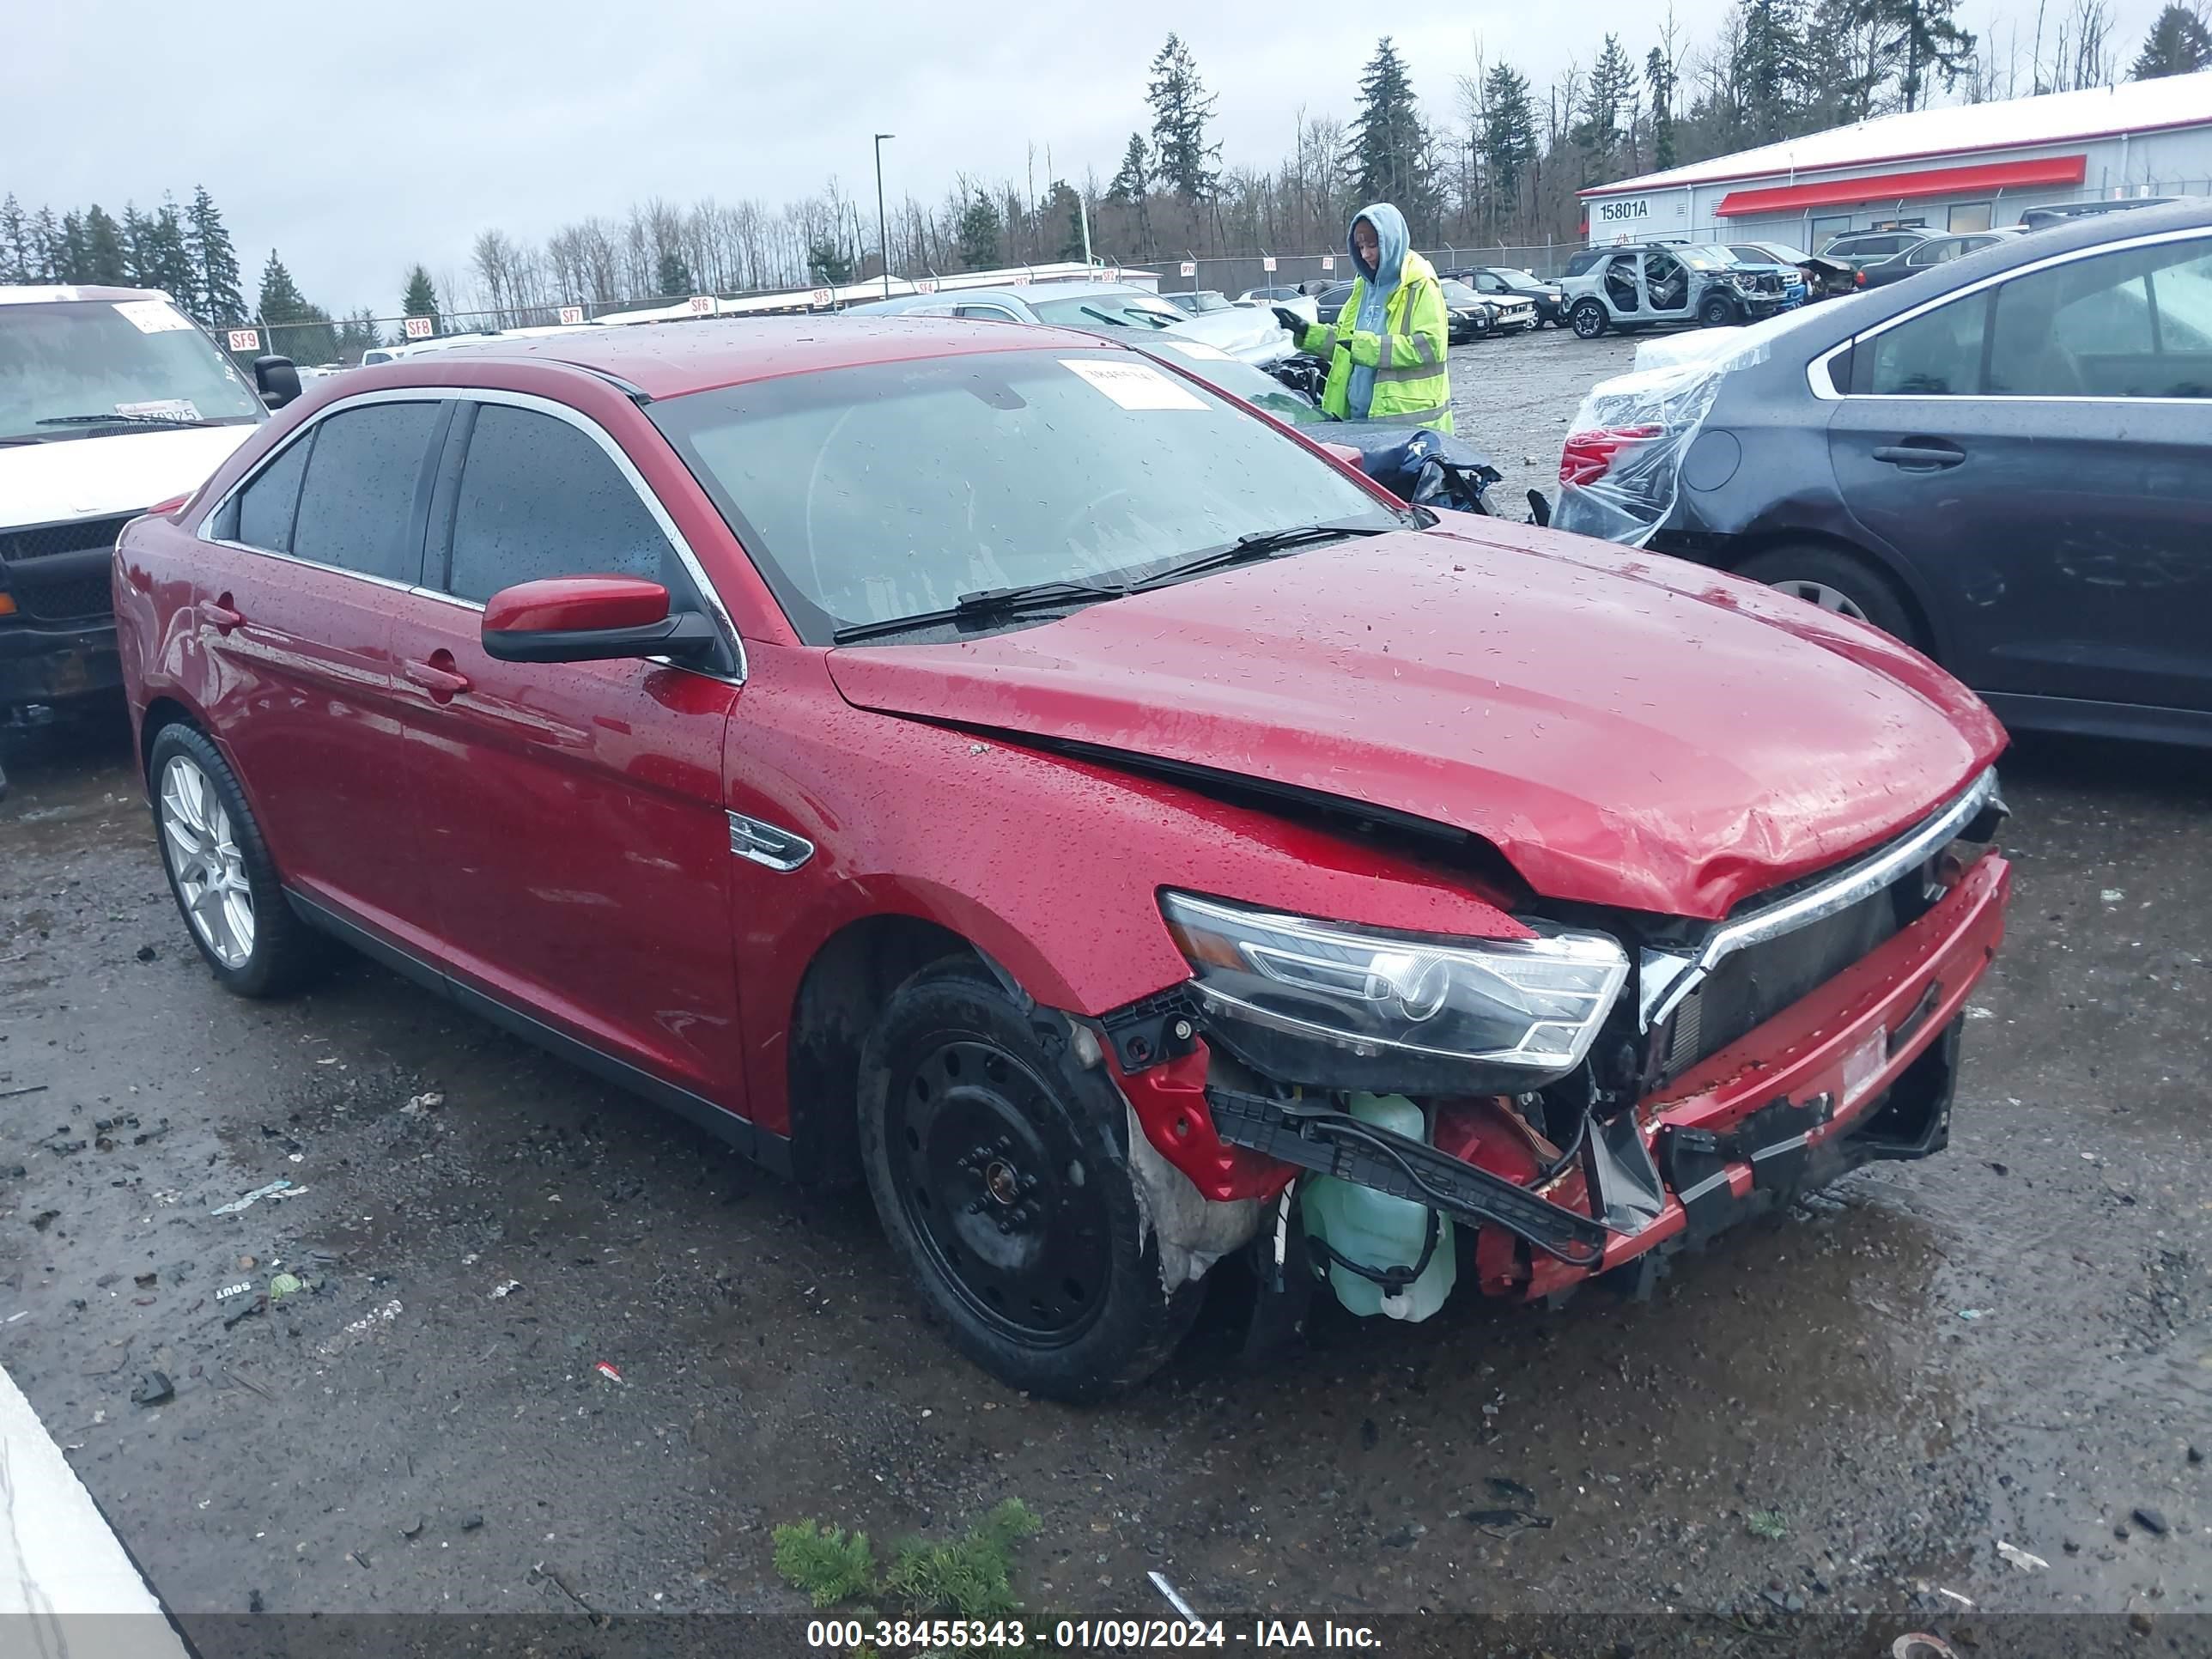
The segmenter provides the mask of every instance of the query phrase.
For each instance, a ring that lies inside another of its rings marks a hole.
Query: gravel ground
[[[295,1002],[250,1006],[223,995],[198,962],[165,890],[126,741],[112,724],[55,731],[8,754],[15,793],[0,807],[0,1362],[18,1380],[164,1598],[183,1613],[805,1611],[770,1567],[769,1527],[813,1515],[890,1537],[958,1528],[1009,1496],[1038,1511],[1019,1589],[1038,1609],[1156,1615],[1152,1568],[1212,1616],[1691,1610],[1727,1651],[1775,1607],[1869,1612],[1889,1634],[1962,1617],[2071,1612],[2137,1615],[2176,1650],[2212,1588],[2212,1503],[2197,1455],[2212,1449],[2212,1165],[2202,1132],[2212,759],[2116,746],[2024,745],[2007,764],[2018,884],[2009,940],[1972,1013],[1951,1151],[1924,1164],[1875,1169],[1679,1262],[1644,1305],[1590,1293],[1559,1310],[1492,1309],[1469,1295],[1413,1329],[1323,1315],[1309,1352],[1255,1372],[1234,1358],[1220,1310],[1154,1383],[1109,1409],[1031,1402],[967,1367],[920,1318],[863,1198],[810,1198],[741,1164],[701,1135],[356,961]],[[1571,400],[1627,349],[1550,331],[1454,352],[1462,429],[1501,460],[1552,451]],[[1479,1526],[1502,1479],[1525,1486],[1547,1528]],[[307,1190],[224,1217],[211,1210],[281,1177]],[[134,1406],[133,1384],[156,1368],[174,1381],[173,1402]],[[2049,1563],[2025,1571],[1998,1555],[2001,1539]],[[261,1306],[280,1270],[306,1287]]]
[[[1556,501],[1559,450],[1579,400],[1595,381],[1626,371],[1632,364],[1638,341],[1613,332],[1587,342],[1566,330],[1545,327],[1516,336],[1489,338],[1451,349],[1449,362],[1455,434],[1486,454],[1504,476],[1490,497],[1507,517],[1526,517],[1526,491],[1534,487]]]

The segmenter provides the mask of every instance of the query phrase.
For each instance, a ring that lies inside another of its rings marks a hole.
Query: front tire
[[[1164,1290],[1158,1247],[1136,1195],[1125,1143],[1126,1115],[1109,1085],[1085,1090],[1012,997],[971,960],[954,957],[919,971],[893,994],[865,1047],[860,1065],[859,1141],[870,1193],[892,1246],[963,1353],[1011,1386],[1039,1395],[1076,1403],[1100,1401],[1136,1385],[1169,1358],[1198,1311],[1201,1286]]]
[[[1707,297],[1700,305],[1698,315],[1701,325],[1708,328],[1734,325],[1737,319],[1735,309],[1725,297],[1716,295]]]
[[[283,995],[306,981],[317,964],[319,942],[289,907],[273,859],[233,770],[210,738],[190,725],[177,723],[162,727],[150,747],[148,772],[155,830],[170,889],[196,946],[223,988],[239,996],[260,999]]]
[[[1736,567],[1736,573],[1832,612],[1864,622],[1925,653],[1929,647],[1908,604],[1887,574],[1857,555],[1816,544],[1781,547],[1757,554]]]
[[[1570,313],[1572,329],[1577,337],[1586,340],[1598,338],[1606,330],[1608,319],[1604,307],[1595,300],[1585,300],[1577,303]]]

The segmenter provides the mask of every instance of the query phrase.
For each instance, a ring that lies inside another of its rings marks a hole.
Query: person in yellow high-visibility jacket
[[[1423,425],[1449,433],[1453,429],[1447,362],[1449,318],[1435,269],[1411,249],[1406,221],[1395,205],[1381,202],[1363,209],[1352,222],[1347,240],[1356,274],[1351,294],[1334,325],[1309,325],[1295,313],[1279,307],[1274,313],[1299,349],[1321,357],[1329,364],[1322,408],[1337,417]]]

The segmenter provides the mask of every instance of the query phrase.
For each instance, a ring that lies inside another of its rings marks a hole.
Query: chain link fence
[[[1340,250],[1328,253],[1274,255],[1258,253],[1149,261],[1123,269],[1144,269],[1158,275],[1161,293],[1215,290],[1232,298],[1253,289],[1316,287],[1350,280],[1354,274],[1347,252]],[[1439,244],[1419,251],[1442,273],[1479,266],[1524,270],[1540,278],[1556,277],[1581,242],[1535,245]]]

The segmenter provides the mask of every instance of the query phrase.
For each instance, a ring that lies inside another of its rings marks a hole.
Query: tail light
[[[1867,278],[1865,271],[1863,268],[1855,270],[1853,275],[1855,286],[1862,289],[1867,286]]]
[[[1563,485],[1585,486],[1603,477],[1610,469],[1620,448],[1662,435],[1662,428],[1653,423],[1629,427],[1594,429],[1571,434],[1564,443],[1558,476]]]

